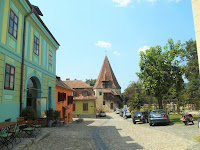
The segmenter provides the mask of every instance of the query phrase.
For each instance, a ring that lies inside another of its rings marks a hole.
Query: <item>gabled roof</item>
[[[70,87],[70,88],[77,89],[84,88],[82,89],[91,88],[92,90],[92,86],[89,85],[81,80],[75,80],[71,81],[72,80],[68,81],[62,81]]]
[[[60,46],[60,45],[57,41],[53,35],[47,27],[38,14],[39,13],[41,13],[43,15],[39,8],[39,7],[32,5],[29,0],[26,0],[26,1],[29,6],[31,10],[33,6],[35,9],[34,13],[38,19],[47,31],[56,43],[56,44]]]
[[[112,87],[110,88],[121,89],[120,85],[119,85],[112,69],[108,59],[106,55],[100,72],[97,80],[94,86],[94,89],[101,88],[102,88],[102,81],[111,81],[112,83]]]
[[[56,76],[56,85],[60,87],[68,89],[74,91],[74,90],[64,83],[60,78],[61,77]]]
[[[73,99],[76,100],[95,100],[96,99],[95,96],[91,95],[93,96],[84,96],[81,94],[78,96],[74,96]]]

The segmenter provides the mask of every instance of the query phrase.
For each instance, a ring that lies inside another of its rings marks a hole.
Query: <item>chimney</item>
[[[71,78],[66,78],[66,81],[69,81],[70,79]]]

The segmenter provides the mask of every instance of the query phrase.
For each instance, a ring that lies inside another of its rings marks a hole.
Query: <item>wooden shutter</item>
[[[60,102],[60,92],[58,92],[58,102]]]
[[[83,103],[83,111],[88,111],[88,103]]]
[[[75,103],[73,103],[73,111],[75,111],[75,110],[76,106],[75,108]]]
[[[66,100],[66,93],[64,93],[64,100]]]

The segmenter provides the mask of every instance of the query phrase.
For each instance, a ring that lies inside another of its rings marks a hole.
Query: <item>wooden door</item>
[[[110,108],[111,109],[113,109],[113,103],[111,103]]]

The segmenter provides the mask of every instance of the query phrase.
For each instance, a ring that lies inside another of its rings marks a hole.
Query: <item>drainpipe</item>
[[[22,58],[21,69],[21,73],[20,88],[20,118],[22,115],[22,104],[23,90],[23,84],[24,70],[24,62],[25,48],[25,44],[26,30],[26,23],[27,17],[29,17],[34,11],[34,6],[32,6],[32,8],[31,12],[27,14],[24,18],[24,24],[23,37],[23,41],[22,54]]]

